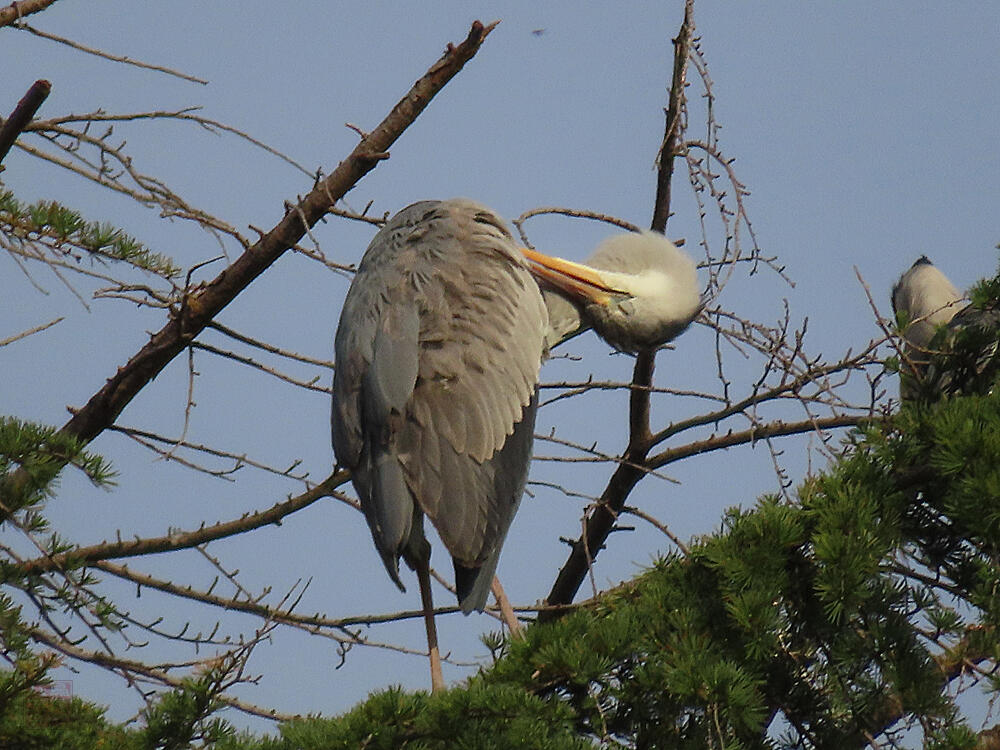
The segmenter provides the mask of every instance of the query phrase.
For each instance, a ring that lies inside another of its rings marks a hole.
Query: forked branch
[[[571,603],[599,551],[603,546],[624,506],[629,493],[645,474],[643,466],[650,447],[650,395],[656,352],[643,352],[637,356],[633,374],[629,413],[629,443],[623,461],[615,471],[599,501],[584,519],[582,535],[574,542],[568,559],[559,573],[546,600],[547,605],[562,605]],[[651,229],[664,234],[670,213],[670,189],[674,160],[677,156],[682,112],[685,105],[685,87],[687,63],[694,31],[693,14],[693,0],[686,0],[683,22],[674,44],[675,49],[672,82],[666,116],[665,134],[660,148],[656,198]],[[547,610],[540,613],[540,621],[549,620],[559,616],[559,610]]]

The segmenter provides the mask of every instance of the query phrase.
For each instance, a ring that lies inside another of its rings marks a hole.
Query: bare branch
[[[46,80],[40,80],[34,82],[16,106],[12,113],[0,126],[0,164],[4,160],[14,143],[40,107],[51,91],[51,84]],[[0,10],[1,14],[8,9]]]
[[[14,27],[26,31],[36,36],[63,44],[88,54],[103,58],[108,60],[155,71],[203,85],[207,85],[208,81],[188,74],[165,67],[140,61],[124,56],[113,55],[102,50],[85,45],[63,37],[39,30],[25,23],[16,23]],[[26,5],[29,3],[15,3],[15,5]],[[5,25],[0,21],[0,26]]]
[[[763,439],[840,428],[855,427],[876,421],[875,417],[867,415],[844,415],[810,419],[789,423],[778,420],[737,432],[730,431],[723,435],[713,436],[704,440],[692,442],[676,448],[667,450],[649,457],[648,462],[654,469],[685,458],[716,450],[753,443]]]
[[[665,130],[658,157],[657,187],[651,228],[655,231],[665,233],[671,207],[671,185],[675,158],[679,153],[678,143],[681,130],[682,112],[686,105],[684,90],[686,86],[686,73],[694,30],[693,13],[693,0],[685,0],[684,18],[677,38],[673,40],[675,50],[672,76],[668,106],[666,110]]]
[[[301,465],[301,460],[296,459],[284,470],[250,458],[246,453],[236,453],[205,445],[191,442],[178,438],[167,437],[145,430],[117,425],[112,425],[107,430],[123,434],[162,457],[166,457],[166,451],[157,447],[156,443],[178,447],[233,461],[233,466],[225,471],[212,471],[199,468],[213,475],[231,474],[245,466],[249,466],[276,475],[308,483],[308,472],[299,474],[293,473]]]
[[[79,547],[64,553],[35,558],[16,567],[21,574],[34,574],[63,569],[67,566],[104,560],[131,557],[190,548],[267,525],[280,523],[281,519],[327,496],[348,480],[348,472],[342,470],[332,475],[315,487],[306,492],[279,503],[266,510],[247,514],[238,519],[201,527],[194,531],[179,531],[160,537],[101,543],[87,547]]]
[[[487,26],[476,20],[463,43],[449,46],[444,55],[420,78],[380,124],[320,183],[272,228],[211,282],[188,295],[185,306],[139,351],[107,381],[103,387],[63,426],[62,431],[89,442],[111,425],[130,401],[207,326],[215,316],[286,251],[298,242],[308,230],[326,214],[327,209],[379,163],[390,147],[438,93],[476,53],[495,24]],[[24,482],[24,475],[15,475],[14,483]]]
[[[29,15],[37,13],[52,5],[57,0],[20,0],[13,2],[7,6],[0,9],[0,28],[10,25]]]
[[[118,122],[132,122],[142,120],[169,120],[195,123],[210,132],[222,131],[230,133],[271,154],[284,161],[309,177],[314,177],[313,173],[287,155],[240,129],[222,122],[191,113],[199,107],[190,107],[178,110],[163,110],[117,114],[112,114],[100,110],[80,115],[73,114],[36,121],[29,126],[28,130],[41,133],[71,123]]]
[[[539,215],[554,214],[577,218],[585,218],[611,224],[632,232],[639,232],[639,227],[622,219],[612,216],[587,210],[556,207],[539,207],[525,212],[512,221],[518,231],[523,243],[529,247],[533,248],[527,237],[523,225],[526,220]]]
[[[666,535],[685,556],[690,554],[688,547],[671,531],[667,525],[645,512],[634,506],[626,506],[622,509],[622,513],[633,515],[646,521]]]
[[[34,334],[45,330],[55,325],[64,320],[64,317],[59,317],[47,323],[42,324],[13,335],[4,339],[0,339],[0,348],[7,345],[30,336]]]
[[[334,369],[333,362],[310,357],[276,347],[267,343],[240,333],[215,321],[208,323],[208,327],[218,331],[223,334],[240,342],[289,359],[326,368],[330,370]]]
[[[332,389],[327,386],[317,385],[318,375],[307,381],[301,380],[288,375],[245,356],[210,345],[199,342],[192,342],[191,348],[201,350],[234,361],[265,373],[291,384],[305,389],[329,394]]]
[[[378,217],[368,216],[362,213],[358,213],[350,210],[340,208],[336,206],[332,206],[328,208],[328,213],[344,218],[369,224],[377,227],[381,227],[387,222],[388,214]]]
[[[184,684],[182,678],[170,676],[168,670],[180,665],[167,665],[162,668],[153,667],[139,661],[131,660],[81,648],[63,638],[36,627],[29,630],[31,638],[39,643],[46,645],[67,656],[118,672],[124,673],[131,681],[134,676],[142,676],[156,683],[173,687],[180,687]],[[271,709],[266,709],[223,694],[217,697],[221,702],[248,714],[277,721],[287,721],[297,717],[295,715],[283,714]]]

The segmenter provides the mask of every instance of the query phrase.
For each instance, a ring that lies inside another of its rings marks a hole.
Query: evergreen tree
[[[395,689],[376,694],[345,716],[334,719],[310,718],[284,725],[279,740],[230,739],[222,746],[263,748],[398,747],[574,747],[581,741],[640,748],[850,748],[883,742],[953,748],[994,747],[996,729],[978,733],[955,697],[974,682],[994,696],[1000,684],[993,671],[1000,655],[1000,390],[988,387],[928,404],[920,400],[856,432],[845,445],[842,458],[825,473],[802,482],[795,505],[766,496],[750,511],[730,510],[718,532],[693,545],[688,556],[669,555],[631,582],[551,624],[530,626],[523,639],[509,640],[494,667],[441,696],[407,695]],[[957,379],[969,353],[945,351],[934,365]],[[998,298],[981,298],[982,289],[1000,289],[1000,276],[977,290],[977,305],[995,306]],[[994,350],[999,332],[993,328],[990,341],[976,340],[983,351]]]

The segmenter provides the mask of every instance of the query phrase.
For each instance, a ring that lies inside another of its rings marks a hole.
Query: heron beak
[[[528,259],[531,273],[537,278],[571,295],[606,307],[613,296],[628,295],[628,293],[611,285],[597,270],[585,265],[543,254],[527,248],[521,248],[522,254]]]

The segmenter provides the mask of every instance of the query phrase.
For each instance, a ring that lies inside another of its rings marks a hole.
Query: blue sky
[[[392,149],[392,154],[347,197],[350,205],[391,212],[421,198],[472,197],[511,217],[542,204],[592,209],[648,226],[670,66],[682,3],[263,3],[152,3],[63,1],[28,22],[106,51],[180,69],[211,81],[203,86],[103,61],[12,29],[0,29],[0,108],[8,112],[35,78],[49,78],[54,88],[40,115],[201,107],[204,115],[239,127],[313,169],[331,170],[358,137],[344,123],[372,128],[450,41],[463,39],[473,19],[503,19],[475,58]],[[770,273],[738,274],[719,302],[767,324],[779,320],[786,298],[795,322],[807,317],[811,352],[834,358],[878,335],[856,268],[886,314],[890,284],[918,255],[927,253],[961,289],[996,269],[1000,196],[1000,37],[1000,6],[983,3],[698,3],[694,16],[714,84],[721,143],[751,192],[748,209],[761,247],[784,263],[794,289]],[[52,275],[37,270],[42,295],[5,253],[0,256],[0,338],[65,314],[66,320],[48,331],[0,350],[0,412],[58,425],[162,325],[162,314],[107,300],[91,301],[89,311]],[[119,469],[119,487],[108,494],[67,475],[48,512],[61,533],[85,545],[120,534],[157,535],[267,507],[302,486],[244,469],[235,483],[208,479],[155,457],[118,435],[106,434],[92,445]],[[300,578],[312,581],[299,610],[335,616],[416,608],[416,580],[400,595],[382,569],[361,516],[331,501],[316,504],[277,527],[209,547],[250,589],[284,591]],[[266,375],[200,353],[189,439],[287,465],[298,458],[316,481],[326,476],[331,464],[327,396],[279,386]],[[284,203],[312,187],[305,175],[245,144],[175,122],[120,129],[139,166],[237,227],[270,227],[282,216]],[[250,668],[263,679],[240,696],[284,711],[338,712],[386,684],[426,687],[425,660],[374,648],[354,648],[341,669],[332,642],[281,630],[258,649]],[[223,313],[223,324],[318,358],[331,358],[333,332],[348,280],[289,254]],[[680,485],[649,477],[632,499],[684,538],[717,529],[723,509],[778,489],[769,452],[758,444],[668,467]],[[56,198],[96,219],[112,221],[186,267],[220,254],[216,241],[189,223],[170,221],[15,150],[5,162],[4,183],[23,199]],[[524,501],[501,561],[500,575],[515,603],[543,598],[567,552],[557,538],[577,535],[584,501],[540,486]],[[623,447],[624,394],[613,392],[543,409],[539,429],[616,454]],[[128,407],[119,422],[177,436],[183,427],[188,368],[182,356]],[[711,331],[696,326],[658,359],[658,385],[710,388],[714,371]],[[658,531],[638,523],[636,532],[613,535],[594,572],[599,587],[630,577],[670,544]],[[587,335],[567,348],[581,359],[546,364],[543,380],[628,379],[632,363]],[[543,217],[529,224],[533,244],[579,260],[607,231],[588,222]],[[166,613],[170,624],[210,629],[217,615],[109,581],[107,590],[136,614]],[[122,719],[137,710],[136,696],[107,674],[61,670],[57,675]],[[486,658],[477,636],[494,625],[487,617],[441,617],[443,650],[464,662]],[[207,586],[215,573],[199,554],[186,552],[133,563],[136,568],[186,584]],[[372,233],[370,228],[332,220],[313,231],[328,258],[357,262]],[[531,477],[599,495],[610,467],[539,462]],[[696,248],[700,233],[682,169],[668,234]],[[823,465],[805,438],[781,444],[793,480]],[[423,627],[414,621],[372,629],[371,638],[421,648]],[[653,406],[659,425],[693,414],[698,405],[662,397]],[[731,361],[736,384],[753,382],[758,364]],[[259,622],[227,616],[225,626],[251,633]],[[445,678],[460,679],[469,668],[448,667]],[[536,454],[553,454],[552,445],[537,443]]]

